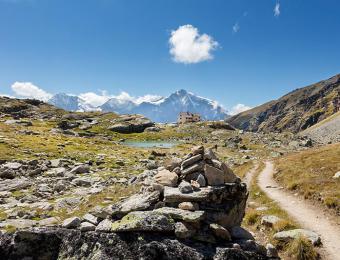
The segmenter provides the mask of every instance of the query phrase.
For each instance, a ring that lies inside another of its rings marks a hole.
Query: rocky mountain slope
[[[302,132],[300,134],[305,135],[317,142],[323,144],[340,142],[340,111],[335,114],[316,124]]]
[[[337,112],[340,108],[340,74],[339,74],[329,79],[321,81],[315,84],[295,90],[280,98],[269,102],[234,116],[228,119],[229,123],[238,128],[251,131],[264,131],[266,132],[275,131],[279,132],[289,130],[289,131],[298,132],[306,129],[328,117]]]
[[[201,97],[182,89],[174,93],[167,97],[161,98],[156,101],[151,101],[138,103],[130,100],[123,100],[116,98],[112,98],[110,99],[102,105],[96,108],[85,103],[85,101],[78,97],[65,94],[57,94],[48,101],[51,104],[69,111],[87,111],[100,110],[106,112],[114,112],[120,114],[141,114],[156,122],[176,122],[179,112],[187,111],[200,114],[204,120],[219,120],[224,119],[227,115],[226,111],[214,101]]]

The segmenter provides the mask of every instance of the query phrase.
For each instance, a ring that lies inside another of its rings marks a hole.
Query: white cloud
[[[147,95],[142,96],[135,99],[135,103],[139,104],[143,102],[154,102],[158,101],[163,98],[162,96],[154,95],[147,94]]]
[[[53,96],[51,94],[36,86],[30,82],[15,82],[11,87],[15,94],[21,97],[38,99],[44,101],[46,101]]]
[[[236,33],[240,30],[240,27],[238,23],[235,23],[232,28],[233,32]]]
[[[80,94],[79,97],[85,101],[86,103],[96,107],[101,105],[108,101],[110,98],[114,98],[123,103],[127,101],[130,101],[139,104],[143,102],[153,102],[157,101],[162,98],[161,96],[148,94],[143,96],[137,97],[132,96],[128,93],[124,91],[123,91],[118,95],[109,95],[106,91],[102,91],[101,94],[97,94],[93,92],[88,92]]]
[[[91,92],[81,93],[79,96],[79,98],[83,99],[86,103],[96,107],[97,106],[99,106],[103,104],[111,98],[113,96],[109,96],[106,91],[102,91],[101,95],[95,94],[97,93]]]
[[[233,106],[230,112],[228,112],[232,115],[236,115],[237,114],[245,111],[250,109],[252,108],[243,104],[238,104],[234,106]]]
[[[16,97],[6,94],[0,93],[0,97],[6,97],[10,98],[14,98]]]
[[[280,16],[280,12],[281,14],[280,9],[280,4],[278,1],[275,6],[273,12],[274,10],[274,16],[276,17]]]
[[[188,64],[193,63],[197,63],[208,60],[213,59],[211,52],[217,48],[218,44],[212,37],[206,34],[199,34],[198,29],[189,24],[178,27],[180,28],[171,32],[171,36],[169,40],[170,48],[170,53],[172,57],[175,62]]]

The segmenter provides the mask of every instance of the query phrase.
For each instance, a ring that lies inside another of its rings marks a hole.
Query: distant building
[[[201,121],[201,117],[200,114],[196,113],[184,112],[180,112],[178,119],[178,123],[182,124],[187,123],[197,122]]]

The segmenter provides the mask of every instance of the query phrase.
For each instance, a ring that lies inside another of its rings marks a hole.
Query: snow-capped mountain
[[[77,96],[63,93],[59,93],[54,95],[47,101],[48,103],[60,108],[70,111],[78,111],[82,112],[87,111],[95,111],[99,109],[97,108],[96,108],[87,103],[82,99]]]
[[[49,103],[63,109],[71,111],[91,111],[100,110],[106,112],[114,112],[120,114],[141,114],[151,119],[152,121],[165,123],[166,122],[173,122],[177,121],[178,114],[181,112],[186,112],[199,113],[203,120],[221,120],[228,116],[226,111],[215,101],[210,100],[206,98],[200,97],[192,93],[182,89],[170,95],[170,96],[161,98],[155,101],[136,102],[132,100],[120,99],[116,97],[111,98],[102,105],[98,107],[94,107],[87,103],[82,99],[76,96],[62,93],[54,95],[48,102]]]
[[[121,104],[114,99],[110,99],[100,107],[103,111],[120,113],[121,114],[131,113],[142,114],[147,117],[156,122],[176,122],[179,112],[186,112],[199,113],[204,120],[219,120],[224,119],[227,115],[226,111],[214,101],[201,97],[182,89],[182,90],[177,91],[169,96],[158,100],[154,102],[143,102],[139,104],[130,101],[124,104]]]

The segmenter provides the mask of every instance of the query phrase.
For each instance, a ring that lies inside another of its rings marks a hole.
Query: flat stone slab
[[[313,245],[317,245],[321,243],[321,239],[319,235],[316,233],[310,230],[302,229],[292,229],[294,230],[282,231],[275,234],[274,235],[274,239],[281,241],[286,242],[290,240],[294,239],[300,236],[303,236],[310,240]]]
[[[206,201],[209,197],[210,193],[212,192],[212,188],[210,187],[206,187],[202,188],[198,191],[195,191],[191,193],[181,193],[179,189],[178,188],[168,187],[164,187],[164,201],[167,202],[189,202],[202,201]]]
[[[34,220],[24,219],[7,219],[6,221],[2,222],[0,222],[0,228],[5,228],[9,226],[12,226],[18,229],[23,229],[32,227],[37,225],[38,223],[38,222]]]
[[[170,232],[174,230],[175,223],[172,218],[166,216],[152,211],[134,211],[136,212],[131,212],[120,220],[115,222],[111,226],[111,232],[125,232],[134,231],[145,232],[143,231],[152,232]]]
[[[136,194],[130,197],[126,200],[119,206],[119,210],[120,212],[125,214],[130,212],[133,211],[145,210],[149,208],[152,204],[158,201],[160,195],[160,191],[154,191],[154,192],[147,194]]]
[[[168,216],[172,218],[173,219],[178,220],[182,220],[188,222],[198,222],[204,218],[205,211],[193,211],[185,210],[177,208],[165,207],[163,207],[152,211]]]

